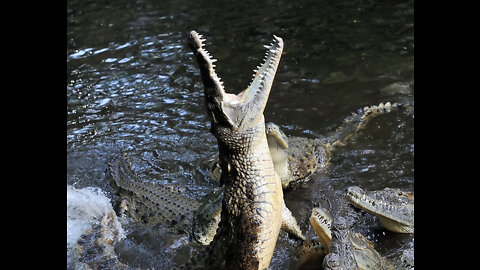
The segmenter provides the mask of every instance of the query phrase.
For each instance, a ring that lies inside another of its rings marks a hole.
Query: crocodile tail
[[[332,151],[339,147],[345,146],[348,142],[357,137],[361,135],[361,130],[365,128],[366,124],[373,118],[379,115],[390,112],[406,105],[399,103],[392,103],[388,102],[386,103],[380,103],[379,105],[365,106],[364,108],[360,109],[344,119],[343,123],[331,134],[327,138],[327,142],[326,144],[330,151]]]

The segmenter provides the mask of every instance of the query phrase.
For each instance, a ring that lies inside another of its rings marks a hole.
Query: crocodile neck
[[[212,125],[212,131],[218,141],[220,164],[222,171],[221,181],[224,185],[224,197],[222,204],[221,221],[219,225],[220,230],[213,242],[214,247],[220,244],[220,249],[214,249],[226,253],[220,257],[222,262],[217,267],[222,268],[227,266],[231,269],[264,269],[268,267],[272,256],[281,225],[281,214],[283,202],[283,194],[280,180],[275,172],[265,133],[265,126],[263,118],[258,125],[243,131],[236,132],[229,129]]]

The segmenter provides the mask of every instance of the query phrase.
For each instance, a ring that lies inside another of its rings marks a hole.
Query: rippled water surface
[[[388,101],[413,104],[414,86],[414,36],[413,1],[203,1],[108,1],[68,0],[67,9],[67,184],[77,187],[99,187],[112,197],[113,191],[108,178],[107,162],[123,148],[129,154],[135,170],[140,176],[153,182],[181,185],[189,197],[201,198],[216,185],[208,178],[207,161],[217,153],[216,141],[209,131],[210,124],[204,107],[203,87],[196,63],[186,43],[187,34],[193,28],[205,36],[207,48],[217,60],[217,72],[225,83],[227,91],[237,93],[249,84],[254,69],[262,60],[264,53],[263,45],[270,43],[274,34],[283,38],[285,46],[264,116],[267,122],[275,122],[289,135],[315,137],[332,131],[351,113],[362,107]],[[347,186],[356,185],[368,190],[396,187],[413,191],[414,177],[414,110],[400,110],[374,118],[359,137],[333,154],[330,173],[312,175],[311,181],[285,194],[286,202],[309,237],[315,235],[308,221],[313,205],[329,206],[329,202],[342,197]],[[119,249],[121,261],[136,267],[162,269],[168,266],[174,256],[166,251],[167,240],[158,238],[158,232],[138,233],[139,228],[133,228],[131,234]],[[385,232],[374,217],[365,215],[356,229],[372,241],[380,253],[398,264],[402,250],[413,247],[414,236]],[[291,256],[298,243],[281,232],[271,265],[273,269],[292,269]]]

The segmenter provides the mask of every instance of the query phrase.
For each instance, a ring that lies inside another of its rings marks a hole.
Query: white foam
[[[95,224],[99,223],[103,216],[113,212],[113,216],[116,216],[109,199],[105,195],[100,188],[87,187],[81,189],[77,189],[71,186],[67,186],[67,247],[70,248],[74,246],[81,235]],[[119,239],[126,237],[119,221],[115,218],[113,229],[117,231]]]

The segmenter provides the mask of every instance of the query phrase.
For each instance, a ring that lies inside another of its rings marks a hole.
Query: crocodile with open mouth
[[[370,191],[365,191],[357,186],[352,186],[347,189],[347,200],[354,206],[372,214],[378,217],[381,224],[389,231],[400,233],[414,233],[414,193],[388,187],[382,190]]]
[[[219,150],[219,164],[222,170],[220,182],[224,190],[220,222],[217,233],[207,249],[207,253],[191,262],[203,262],[203,265],[190,264],[185,267],[217,269],[265,269],[269,267],[282,222],[282,210],[285,206],[281,181],[274,168],[267,141],[263,112],[267,102],[283,49],[283,40],[279,37],[274,36],[273,42],[267,46],[267,54],[263,64],[256,70],[252,81],[248,87],[237,95],[226,93],[222,82],[215,72],[213,63],[216,62],[203,47],[204,40],[196,31],[190,31],[190,45],[197,60],[204,86],[205,101],[208,114],[211,119],[211,133],[216,137]]]

